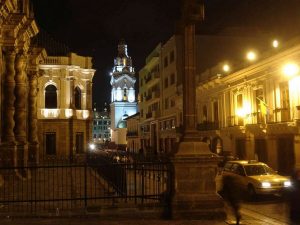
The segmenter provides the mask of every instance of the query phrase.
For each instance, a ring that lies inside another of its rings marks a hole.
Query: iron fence
[[[95,156],[87,159],[83,162],[73,162],[76,160],[55,160],[47,161],[37,165],[30,165],[19,167],[10,166],[0,167],[0,213],[38,214],[49,213],[55,214],[59,213],[63,210],[93,210],[109,206],[116,206],[125,204],[165,204],[164,200],[170,195],[171,179],[171,165],[167,162],[115,162],[104,157],[99,157]]]

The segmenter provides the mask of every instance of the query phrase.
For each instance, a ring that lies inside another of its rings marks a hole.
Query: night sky
[[[32,0],[36,19],[39,28],[45,31],[56,40],[68,46],[71,51],[81,55],[92,56],[94,67],[97,71],[93,80],[93,100],[98,106],[102,106],[104,102],[110,102],[110,80],[109,73],[113,66],[113,60],[117,53],[117,44],[123,37],[128,45],[128,52],[132,59],[137,74],[144,64],[145,58],[158,43],[167,41],[175,32],[175,23],[180,17],[181,0],[58,0]],[[289,37],[300,33],[300,0],[206,0],[206,21],[201,25],[200,32],[207,34],[216,34],[222,31],[225,27],[238,26],[259,28],[263,32],[267,32],[271,35]]]

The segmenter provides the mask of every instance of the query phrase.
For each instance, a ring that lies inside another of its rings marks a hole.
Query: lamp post
[[[195,23],[203,21],[204,17],[204,1],[188,0],[184,0],[183,15],[181,22],[182,26],[183,46],[184,51],[183,97],[183,134],[182,139],[179,144],[177,152],[172,159],[174,170],[174,190],[172,202],[172,218],[185,219],[222,218],[225,216],[222,199],[216,192],[216,184],[215,180],[217,169],[218,157],[210,151],[207,143],[201,142],[199,135],[196,129],[196,116],[195,112],[196,94],[195,74],[196,70],[196,56]]]

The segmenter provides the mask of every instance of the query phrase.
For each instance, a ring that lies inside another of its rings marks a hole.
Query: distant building
[[[127,46],[123,39],[118,45],[118,54],[114,61],[114,65],[113,69],[111,73],[111,80],[110,82],[112,87],[111,96],[111,105],[110,103],[111,116],[112,142],[114,142],[118,145],[126,145],[126,127],[127,127],[125,118],[134,114],[137,112],[137,105],[135,97],[135,87],[134,85],[136,81],[134,69],[132,65],[132,61],[130,56],[128,56],[127,50]]]
[[[127,124],[127,151],[131,153],[139,153],[141,149],[141,143],[139,135],[140,134],[139,129],[140,114],[139,112],[135,114],[126,118]]]
[[[93,122],[93,133],[92,131],[93,139],[94,143],[103,143],[110,142],[111,140],[111,121],[109,112],[107,108],[106,103],[105,106],[103,110],[101,111],[97,111],[96,107],[94,107],[93,112],[94,117]]]
[[[140,131],[139,135],[141,142],[141,146],[145,151],[153,153],[169,153],[176,150],[176,143],[178,143],[181,137],[183,124],[182,80],[184,75],[183,64],[183,48],[182,37],[179,35],[173,35],[166,43],[158,45],[149,55],[146,59],[144,67],[139,72],[139,100],[140,122]],[[199,79],[199,75],[212,66],[220,63],[220,66],[228,60],[230,61],[242,57],[241,53],[245,51],[245,44],[259,47],[264,46],[266,42],[266,38],[262,37],[244,36],[235,36],[227,34],[225,35],[196,35],[196,78],[195,83]]]
[[[39,153],[39,158],[56,157],[74,157],[86,153],[88,142],[92,140],[92,81],[95,71],[92,67],[91,57],[84,57],[71,53],[65,56],[47,56],[42,64],[39,65],[38,87],[39,91],[37,97],[37,112],[40,148]]]

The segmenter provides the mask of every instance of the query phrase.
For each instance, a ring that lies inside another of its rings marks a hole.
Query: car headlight
[[[89,149],[93,151],[93,149],[94,151],[96,147],[95,144],[89,144]]]
[[[291,185],[291,181],[284,181],[284,187],[290,187]]]
[[[267,188],[271,187],[271,183],[267,182],[262,182],[262,186],[263,188]]]

